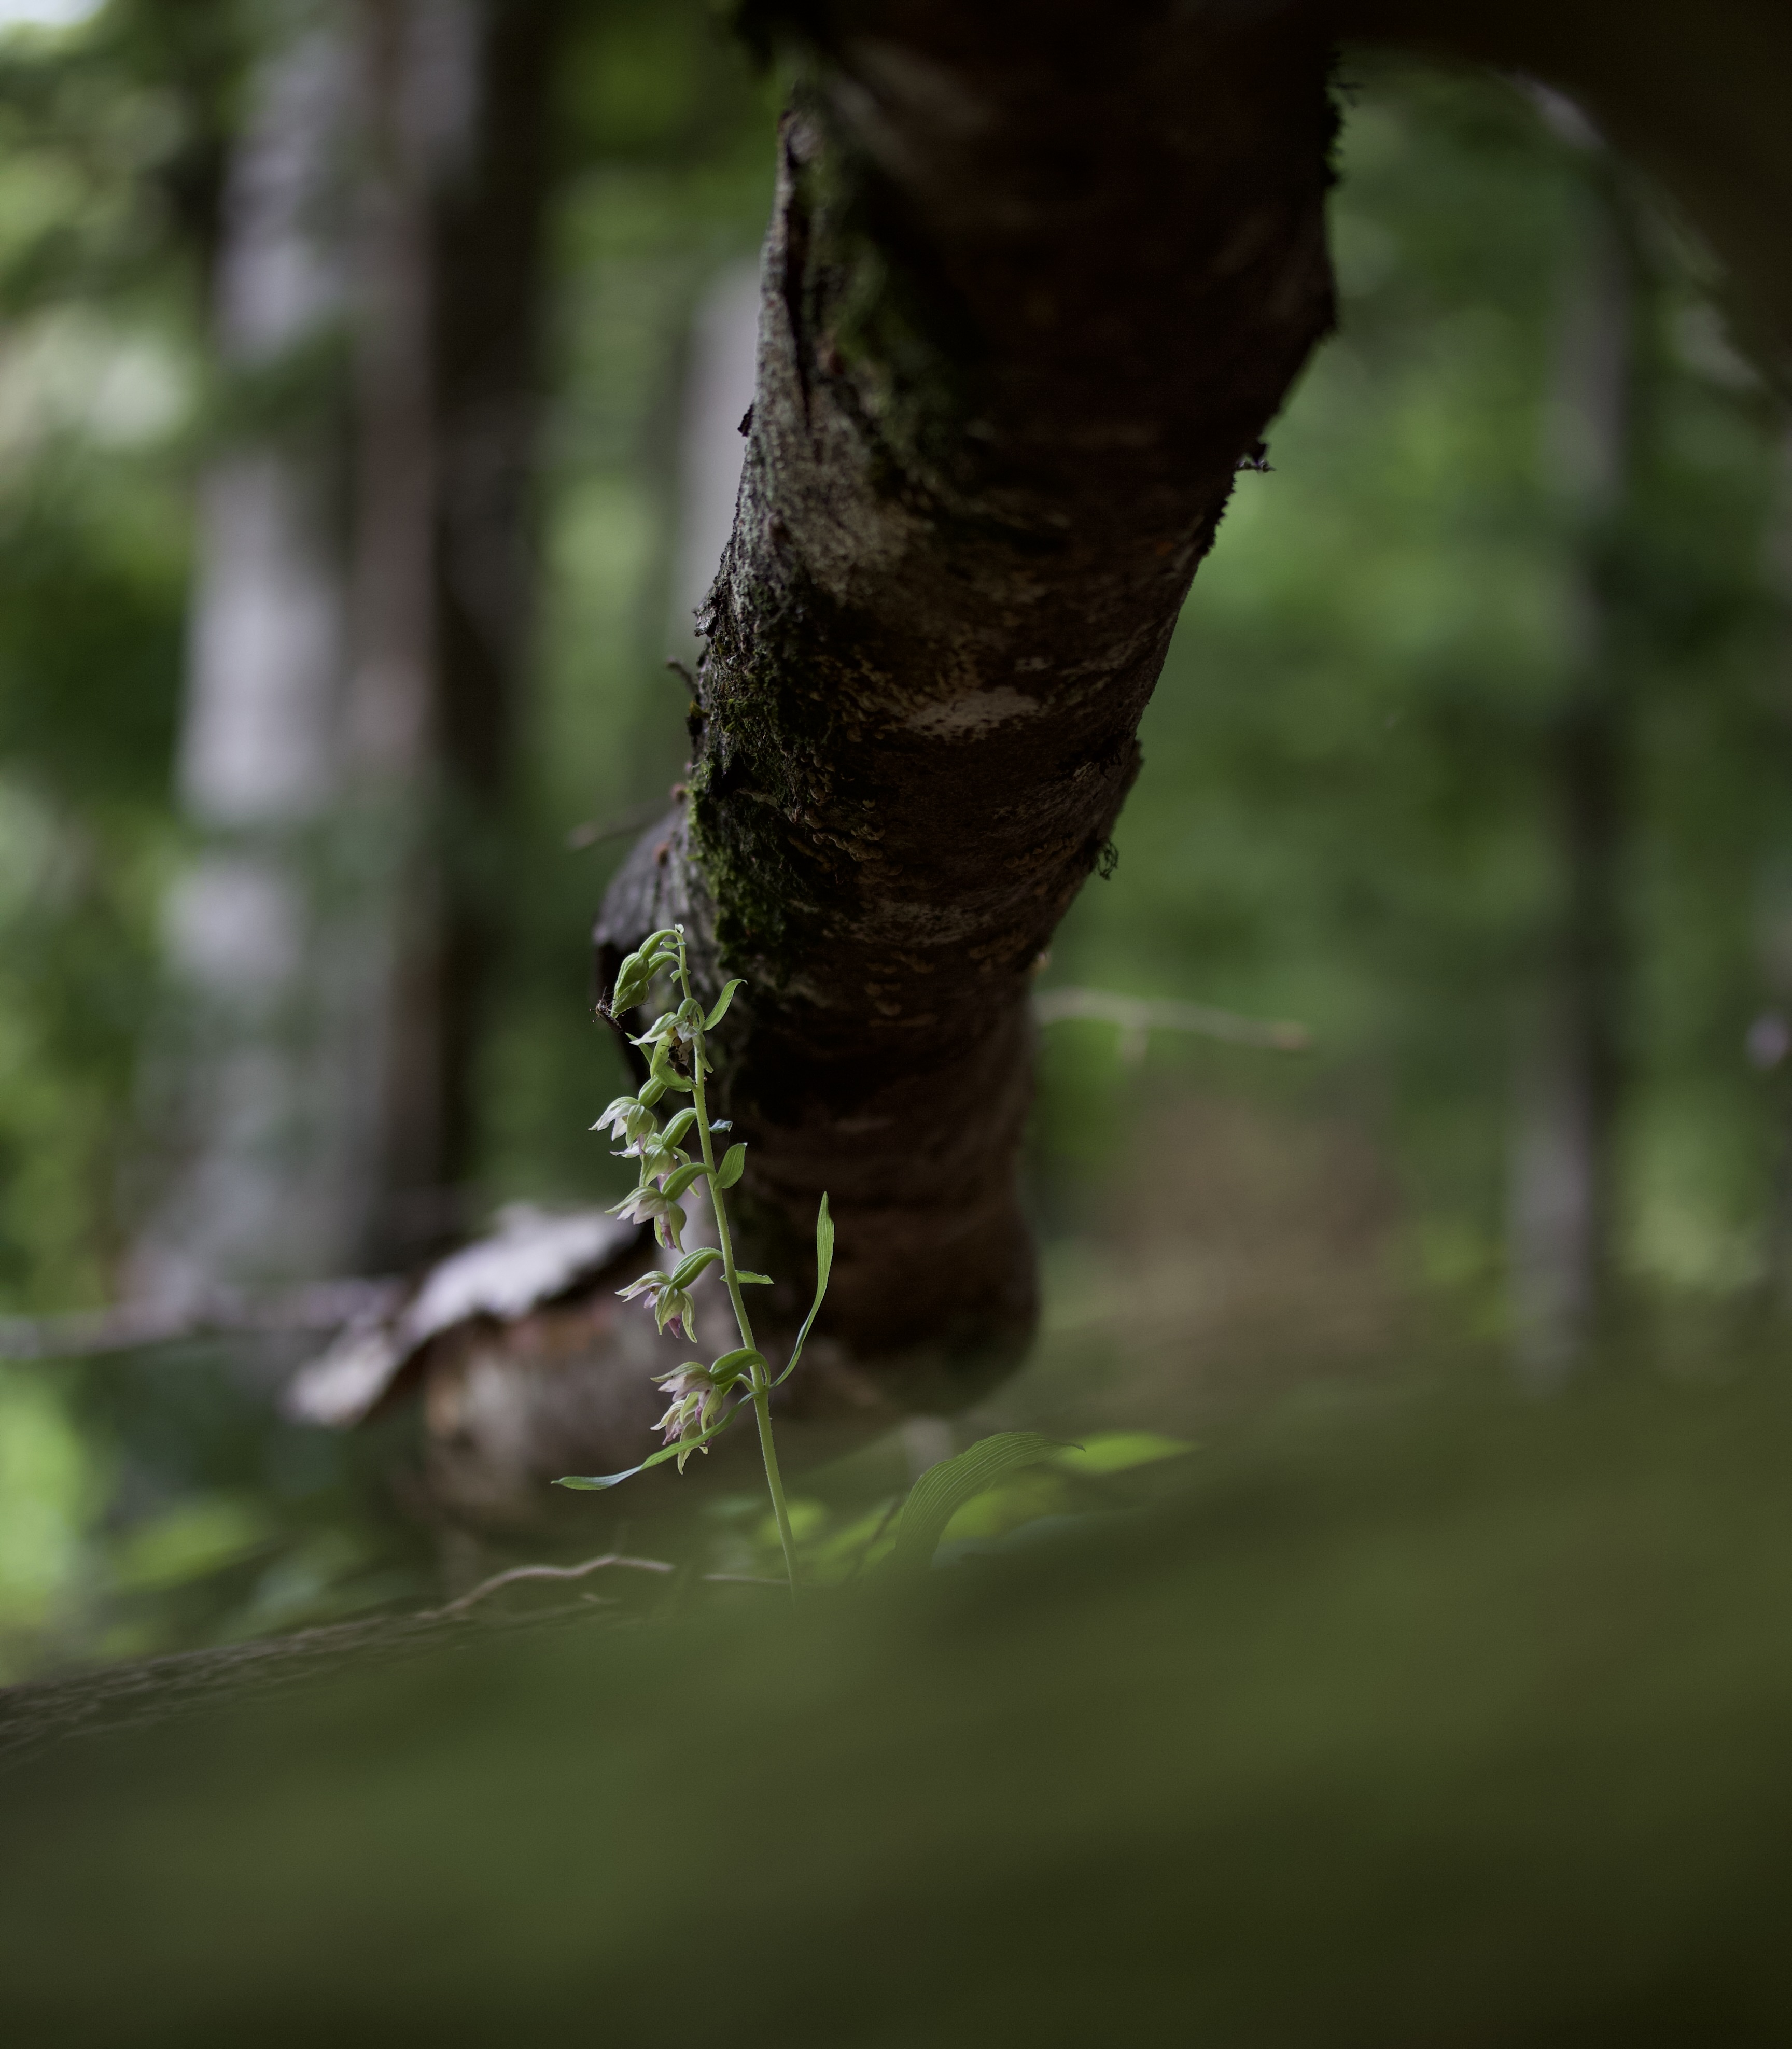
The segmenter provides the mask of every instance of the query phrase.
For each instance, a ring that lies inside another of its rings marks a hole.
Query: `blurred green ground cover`
[[[787,1606],[775,1587],[614,1628],[588,1611],[530,1637],[468,1634],[410,1664],[29,1755],[6,1779],[9,1854],[0,1872],[0,1964],[14,2039],[32,2043],[292,2042],[386,2034],[485,2041],[569,2028],[628,2043],[1126,2041],[1323,2044],[1778,2043],[1792,2020],[1782,1930],[1792,1807],[1784,1732],[1792,1706],[1792,1505],[1783,1482],[1792,1385],[1781,1367],[1677,1387],[1613,1376],[1545,1406],[1472,1375],[1264,1417],[1203,1451],[1155,1511],[1022,1550]]]
[[[0,1684],[37,1673],[237,1640],[430,1599],[439,1582],[439,1561],[428,1515],[406,1511],[404,1492],[408,1419],[344,1440],[278,1421],[271,1413],[271,1394],[292,1349],[237,1339],[192,1342],[88,1362],[60,1360],[0,1367]]]

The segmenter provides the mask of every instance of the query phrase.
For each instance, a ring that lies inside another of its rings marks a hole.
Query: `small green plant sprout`
[[[741,1178],[746,1147],[737,1141],[717,1162],[713,1137],[729,1128],[709,1117],[705,1080],[714,1071],[707,1053],[707,1038],[723,1019],[743,981],[730,980],[707,1015],[691,990],[684,928],[677,925],[654,933],[621,964],[611,999],[610,1014],[618,1018],[641,1003],[658,975],[670,975],[678,1001],[632,1043],[648,1056],[649,1079],[636,1094],[616,1098],[593,1126],[620,1139],[617,1153],[638,1162],[638,1185],[611,1213],[653,1225],[658,1244],[682,1255],[674,1266],[645,1273],[618,1293],[626,1300],[646,1299],[661,1333],[671,1326],[687,1341],[697,1341],[691,1286],[709,1266],[720,1264],[737,1327],[740,1343],[707,1364],[694,1359],[655,1378],[669,1404],[657,1423],[663,1447],[636,1466],[606,1476],[566,1476],[555,1483],[576,1490],[608,1489],[655,1465],[675,1458],[680,1472],[693,1452],[704,1451],[750,1406],[755,1413],[766,1476],[792,1594],[797,1584],[795,1542],[773,1438],[770,1394],[794,1372],[825,1297],[835,1235],[824,1193],[816,1225],[817,1289],[785,1367],[775,1377],[756,1343],[741,1289],[749,1285],[771,1285],[771,1276],[741,1270],[736,1261],[724,1192]],[[681,1199],[700,1179],[707,1181],[718,1243],[686,1249],[682,1240],[689,1220]],[[664,1097],[681,1093],[693,1099],[661,1125],[655,1109]]]

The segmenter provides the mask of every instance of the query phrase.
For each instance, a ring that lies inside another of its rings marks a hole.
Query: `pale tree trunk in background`
[[[1544,943],[1530,1013],[1521,1024],[1510,1181],[1509,1265],[1516,1349],[1522,1371],[1545,1382],[1571,1371],[1587,1358],[1610,1308],[1626,973],[1620,874],[1626,847],[1628,733],[1632,702],[1611,570],[1632,464],[1637,408],[1635,340],[1638,297],[1638,263],[1623,201],[1592,143],[1581,227],[1572,252],[1549,434],[1549,456],[1577,540],[1570,597],[1570,670],[1565,694],[1545,734],[1541,764],[1547,821],[1553,846],[1557,905]]]
[[[214,1288],[402,1262],[453,1232],[467,1161],[472,1024],[489,949],[492,862],[531,593],[527,488],[537,379],[541,223],[548,180],[546,97],[560,10],[554,0],[363,0],[295,15],[298,33],[266,58],[232,166],[218,264],[217,337],[226,372],[275,374],[335,331],[350,342],[349,382],[303,419],[253,431],[215,463],[204,485],[182,772],[186,807],[207,845],[173,896],[169,924],[181,1028],[160,1048],[156,1122],[167,1152],[134,1262],[137,1292],[174,1299]]]
[[[743,428],[754,397],[760,290],[756,266],[744,263],[728,266],[713,278],[698,304],[692,325],[681,424],[678,512],[669,624],[674,655],[694,661],[702,647],[695,623],[732,532],[745,449]]]
[[[155,1051],[154,1200],[134,1251],[132,1293],[177,1303],[220,1282],[312,1274],[337,1267],[348,1248],[341,1219],[358,1168],[340,1040],[320,974],[319,874],[340,780],[337,736],[348,628],[340,413],[326,389],[215,459],[202,481],[179,781],[183,807],[202,847],[169,900],[166,950],[177,1017]],[[270,381],[313,354],[312,376],[327,381],[325,350],[348,314],[351,222],[343,181],[352,119],[353,52],[339,21],[309,25],[261,64],[226,183],[214,284],[216,351],[227,382]]]

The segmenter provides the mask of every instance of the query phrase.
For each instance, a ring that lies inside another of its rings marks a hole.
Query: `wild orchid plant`
[[[670,974],[680,1000],[632,1043],[649,1056],[649,1079],[636,1094],[617,1097],[592,1128],[611,1131],[623,1141],[618,1156],[638,1159],[639,1185],[610,1212],[632,1220],[651,1220],[658,1243],[683,1255],[671,1271],[650,1271],[618,1293],[626,1300],[646,1299],[661,1332],[673,1325],[686,1340],[696,1339],[691,1286],[708,1266],[721,1264],[741,1343],[708,1364],[693,1359],[655,1377],[670,1404],[655,1426],[664,1437],[663,1448],[634,1468],[609,1476],[563,1477],[557,1484],[577,1490],[607,1489],[671,1458],[681,1472],[692,1452],[704,1450],[750,1406],[755,1412],[765,1472],[791,1591],[796,1588],[795,1544],[775,1446],[770,1409],[770,1393],[794,1372],[824,1298],[831,1264],[834,1232],[824,1193],[815,1226],[817,1281],[814,1300],[786,1364],[776,1377],[756,1343],[741,1289],[771,1284],[771,1276],[738,1268],[723,1193],[741,1177],[746,1147],[737,1141],[717,1164],[712,1139],[730,1127],[709,1118],[705,1084],[712,1068],[706,1039],[724,1017],[742,980],[729,980],[707,1016],[691,990],[684,927],[675,926],[655,932],[621,964],[610,1001],[610,1015],[618,1018],[642,1002],[657,975]],[[688,1221],[681,1199],[700,1179],[707,1180],[718,1243],[686,1250],[682,1238]],[[667,1094],[688,1093],[694,1100],[660,1126],[654,1107]],[[699,1159],[686,1150],[694,1133]]]

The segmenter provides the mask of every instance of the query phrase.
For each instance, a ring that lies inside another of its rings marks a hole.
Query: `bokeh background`
[[[608,876],[681,771],[690,617],[726,531],[780,88],[695,0],[511,9],[515,32],[418,48],[357,45],[328,5],[0,2],[0,1678],[239,1637],[422,1599],[546,1540],[468,1533],[422,1495],[406,1416],[340,1437],[282,1421],[273,1398],[314,1331],[208,1332],[83,1351],[67,1318],[130,1302],[161,1315],[424,1258],[511,1203],[589,1204],[618,1186],[590,1124],[620,1071],[590,1013],[586,935]],[[1199,1441],[1244,1411],[1313,1414],[1429,1374],[1712,1374],[1780,1347],[1792,1284],[1792,467],[1780,405],[1731,340],[1704,251],[1570,110],[1525,85],[1346,56],[1334,230],[1341,317],[1236,497],[1189,604],[1143,733],[1145,767],[1105,863],[1062,929],[1040,986],[1197,1005],[1307,1028],[1304,1052],[1089,1018],[1044,1024],[1028,1172],[1048,1286],[1036,1359],[958,1435],[1011,1425]],[[809,1529],[845,1528],[925,1437],[807,1480]],[[708,1500],[695,1541],[749,1561],[754,1507]]]

